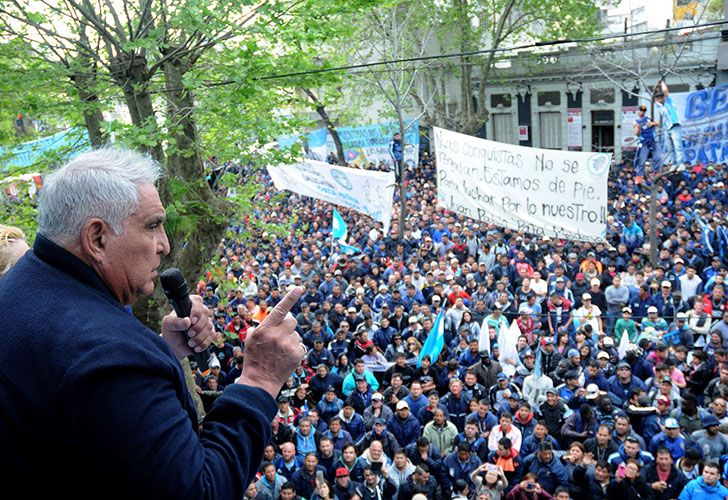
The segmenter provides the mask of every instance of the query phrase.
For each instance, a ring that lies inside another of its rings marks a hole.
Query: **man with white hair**
[[[164,228],[165,212],[155,186],[161,172],[152,159],[130,151],[103,149],[82,154],[46,178],[38,209],[38,231],[33,248],[0,281],[3,314],[0,323],[3,339],[0,349],[0,436],[5,450],[0,461],[0,482],[9,489],[32,486],[35,496],[72,492],[78,498],[97,497],[99,483],[113,496],[132,498],[241,498],[258,467],[271,433],[270,423],[276,412],[274,397],[304,355],[290,310],[303,291],[294,288],[248,338],[242,376],[223,391],[200,427],[179,360],[209,346],[213,331],[208,311],[199,296],[192,296],[191,318],[164,317],[161,335],[148,329],[129,313],[128,307],[153,292],[161,257],[171,251]],[[37,470],[43,470],[44,481],[38,481]]]

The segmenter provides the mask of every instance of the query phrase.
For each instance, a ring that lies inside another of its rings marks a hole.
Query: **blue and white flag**
[[[711,229],[700,217],[697,212],[693,211],[691,212],[700,226],[702,235],[701,240],[704,255],[713,255],[714,251],[710,242],[710,235]]]
[[[339,213],[337,209],[334,208],[333,212],[332,233],[334,240],[340,242],[345,242],[348,234],[347,228],[345,222]]]
[[[361,253],[361,249],[357,247],[353,246],[340,242],[339,241],[339,246],[342,252],[345,254],[350,256],[359,253]]]
[[[434,364],[438,358],[444,346],[444,307],[443,307],[437,317],[430,332],[429,333],[422,348],[417,362],[417,366],[420,367],[424,356],[429,355],[432,362]]]

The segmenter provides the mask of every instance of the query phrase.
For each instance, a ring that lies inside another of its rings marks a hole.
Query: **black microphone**
[[[163,271],[160,275],[160,279],[163,290],[170,303],[179,318],[188,318],[191,312],[192,306],[186,281],[180,270],[176,268],[170,268]],[[197,364],[200,370],[205,373],[209,368],[209,363],[210,353],[209,348],[199,353],[195,353],[191,356]]]

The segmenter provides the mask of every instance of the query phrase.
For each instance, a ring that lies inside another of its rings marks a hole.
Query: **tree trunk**
[[[122,90],[133,124],[140,129],[148,128],[151,134],[158,135],[158,128],[151,95],[148,89],[151,78],[148,69],[146,58],[137,54],[129,54],[123,53],[110,64],[111,75],[115,82]],[[164,165],[165,156],[159,137],[155,137],[152,146],[146,145],[140,146],[145,150],[157,161]]]
[[[317,112],[326,126],[327,130],[331,135],[335,145],[337,153],[337,162],[339,165],[346,166],[346,162],[344,156],[343,146],[337,129],[330,117],[326,109],[324,104],[320,102],[315,94],[310,89],[302,87],[301,89],[313,103]]]
[[[406,173],[405,162],[404,158],[406,146],[405,126],[400,107],[397,110],[399,124],[399,128],[402,144],[402,159],[399,163],[399,181],[400,203],[399,223],[398,232],[398,237],[399,241],[403,241],[406,221],[407,219],[407,204],[405,175]]]
[[[83,115],[86,128],[88,132],[91,145],[95,148],[103,146],[108,141],[102,130],[101,124],[104,119],[102,111],[98,108],[98,96],[94,93],[88,92],[81,86],[76,87],[80,99],[83,104]]]

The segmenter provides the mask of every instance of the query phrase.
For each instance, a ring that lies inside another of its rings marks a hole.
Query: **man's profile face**
[[[98,266],[98,270],[104,282],[123,305],[130,305],[136,302],[140,296],[151,295],[154,289],[154,280],[157,276],[156,268],[160,265],[160,256],[169,254],[170,246],[164,229],[165,211],[153,184],[140,184],[138,188],[139,203],[137,209],[124,223],[121,235],[115,235],[109,229],[102,262]]]

